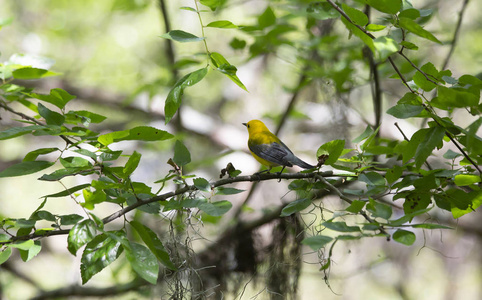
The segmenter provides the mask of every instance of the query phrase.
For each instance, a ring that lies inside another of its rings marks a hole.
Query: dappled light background
[[[166,11],[162,13],[160,1],[148,0],[69,1],[65,0],[2,0],[0,4],[0,60],[17,62],[50,69],[60,75],[21,83],[35,88],[37,93],[48,93],[50,89],[59,87],[78,97],[68,105],[76,109],[88,109],[108,117],[107,121],[91,128],[104,133],[146,124],[178,134],[190,151],[192,159],[185,172],[214,181],[218,179],[222,169],[230,162],[246,176],[259,171],[261,166],[250,156],[247,147],[248,134],[242,123],[254,119],[262,119],[273,132],[280,127],[279,137],[303,160],[315,165],[318,146],[335,139],[346,139],[346,148],[358,149],[351,141],[375,122],[368,67],[364,65],[347,65],[346,57],[362,56],[362,44],[355,36],[351,36],[339,20],[324,20],[317,29],[324,32],[311,32],[301,18],[309,1],[227,1],[224,8],[215,12],[207,10],[201,15],[204,24],[217,20],[229,20],[239,26],[256,24],[258,16],[270,5],[277,18],[281,18],[297,30],[282,32],[267,46],[266,54],[252,58],[249,46],[255,42],[254,36],[240,29],[203,28],[210,52],[219,52],[238,69],[237,75],[247,88],[246,92],[222,74],[211,69],[203,81],[185,90],[179,117],[175,117],[167,126],[164,122],[164,102],[176,79],[207,64],[204,43],[172,43],[175,65],[169,55],[168,40],[159,37],[166,32],[166,15],[171,27],[202,36],[197,14],[180,7],[194,6],[194,1],[165,1]],[[319,254],[304,245],[298,299],[482,299],[481,214],[474,212],[454,221],[450,213],[433,209],[429,214],[441,224],[452,226],[454,230],[435,230],[413,229],[418,239],[413,246],[406,246],[380,237],[338,242],[334,250],[332,265],[327,272],[320,271]],[[80,257],[68,254],[65,236],[41,240],[45,251],[28,263],[23,263],[18,255],[7,267],[0,267],[0,299],[24,299],[35,296],[38,291],[80,284]],[[210,246],[223,227],[234,223],[233,218],[252,219],[281,204],[296,200],[296,194],[288,189],[288,181],[266,181],[258,184],[251,199],[239,216],[228,212],[217,225],[205,220],[196,223],[200,236],[192,245],[196,251]],[[445,45],[440,45],[415,37],[419,49],[411,58],[419,67],[430,60],[440,68],[447,56],[463,1],[428,1],[413,1],[414,7],[434,10],[426,25]],[[469,0],[458,36],[457,44],[448,64],[455,78],[463,74],[479,75],[482,70],[482,2]],[[14,179],[0,179],[0,215],[24,219],[40,205],[43,196],[64,189],[60,183],[37,181],[38,173]],[[121,145],[126,154],[138,150],[142,155],[139,167],[132,176],[133,180],[151,183],[164,177],[171,168],[166,162],[173,156],[174,140],[150,143],[124,141]],[[396,119],[384,112],[408,91],[400,80],[391,78],[394,72],[386,62],[380,69],[383,92],[381,137],[404,140],[394,123],[409,137],[424,124]],[[62,143],[51,137],[24,137],[0,142],[0,169],[22,160],[23,156],[41,143],[44,147],[62,147]],[[301,214],[304,223],[320,222],[347,206],[337,197],[329,195]],[[103,287],[123,282],[132,277],[125,265],[117,261],[97,275],[86,286]],[[46,209],[59,214],[84,213],[72,199],[66,197],[47,200]],[[236,299],[268,299],[269,293],[265,286],[246,280],[244,293]],[[161,290],[139,294],[132,292],[109,298],[131,299],[139,297],[162,299],[166,292]],[[273,224],[258,229],[258,244],[270,244]],[[14,126],[16,117],[1,110],[0,130]],[[311,69],[313,79],[302,78],[308,57],[316,57],[320,63]],[[116,209],[115,204],[101,204],[95,214],[104,217]],[[66,187],[81,184],[89,181],[79,176],[62,180]],[[454,115],[454,121],[464,128],[476,119]],[[228,198],[238,208],[247,196],[245,192]],[[409,63],[398,56],[395,60],[402,70],[411,69]],[[383,15],[373,10],[371,20],[382,22]],[[401,214],[401,204],[386,198],[394,204],[394,215]],[[247,47],[231,47],[235,41],[246,41]],[[249,190],[252,184],[243,182],[236,188]],[[113,228],[123,226],[122,219],[108,225]],[[433,156],[428,159],[435,166],[442,163]],[[450,146],[435,152],[441,157]],[[234,299],[237,295],[226,295],[226,299]],[[301,171],[297,166],[289,172]],[[426,215],[417,220],[422,223]]]

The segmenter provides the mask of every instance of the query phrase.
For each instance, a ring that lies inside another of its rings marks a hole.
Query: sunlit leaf
[[[4,177],[8,177],[21,176],[35,173],[45,169],[53,165],[54,163],[55,162],[41,161],[25,161],[20,163],[19,163],[9,167],[5,169],[0,172],[0,178]]]
[[[170,259],[169,254],[156,234],[151,229],[139,222],[135,221],[131,221],[130,224],[136,231],[146,245],[152,252],[159,261],[160,262],[167,267],[172,270],[176,270],[177,269]]]
[[[173,40],[179,42],[196,42],[201,41],[205,39],[204,37],[199,37],[190,33],[180,30],[173,30],[169,32],[161,35],[160,37],[163,38]]]
[[[167,124],[172,118],[178,109],[181,104],[182,96],[186,87],[189,87],[194,85],[203,79],[207,73],[207,68],[202,68],[186,75],[179,80],[173,87],[169,93],[166,99],[164,110],[165,114],[165,123]]]
[[[415,234],[412,232],[400,229],[398,229],[393,235],[393,239],[398,242],[405,245],[409,246],[413,244],[415,242],[416,238]]]
[[[84,284],[90,280],[93,276],[101,271],[119,257],[123,250],[119,241],[110,237],[108,234],[104,233],[97,236],[87,244],[81,259],[81,272],[82,284]],[[124,235],[125,233],[118,231],[112,233],[120,237]]]
[[[327,236],[317,235],[318,236],[314,236],[306,238],[302,241],[302,244],[307,245],[314,251],[317,251],[322,248],[327,244],[333,240],[333,238]]]
[[[80,247],[91,241],[96,235],[96,226],[94,222],[89,219],[80,222],[73,226],[70,231],[67,239],[69,252],[75,255]]]
[[[311,199],[307,198],[301,198],[291,202],[282,209],[280,216],[284,217],[289,216],[297,212],[299,212],[305,209],[311,205]]]

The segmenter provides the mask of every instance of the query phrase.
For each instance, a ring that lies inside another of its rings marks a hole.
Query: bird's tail
[[[311,165],[307,163],[295,156],[294,160],[290,163],[292,163],[299,166],[300,167],[306,169],[311,169],[317,167],[312,165]]]

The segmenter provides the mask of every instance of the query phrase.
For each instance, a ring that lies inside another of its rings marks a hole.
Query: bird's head
[[[246,123],[241,123],[246,126],[250,135],[257,132],[269,131],[269,130],[263,122],[259,120],[252,120]]]

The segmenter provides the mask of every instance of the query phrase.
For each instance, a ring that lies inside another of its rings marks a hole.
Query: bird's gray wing
[[[278,144],[277,142],[269,144],[254,144],[252,143],[248,145],[250,150],[254,153],[261,158],[266,160],[280,165],[287,166],[291,167],[292,165],[289,161],[285,160],[287,155],[291,154],[291,151],[287,150],[286,146]]]

